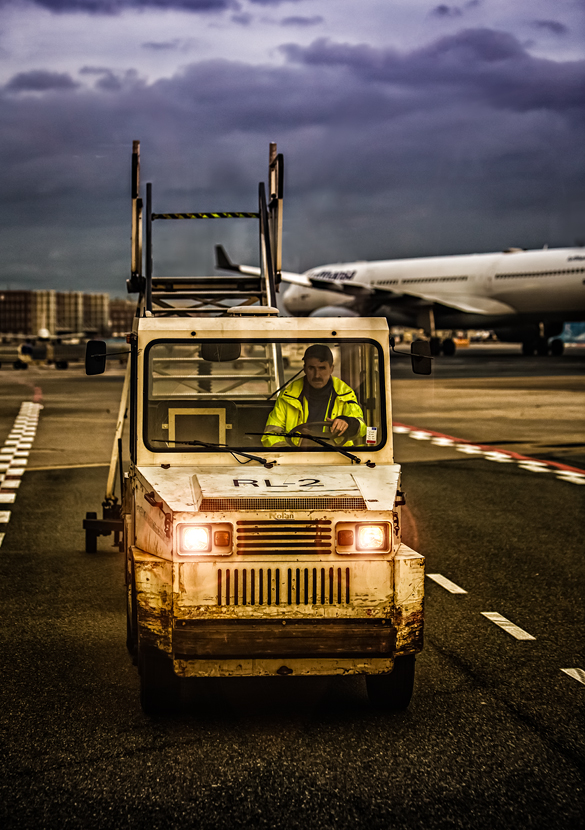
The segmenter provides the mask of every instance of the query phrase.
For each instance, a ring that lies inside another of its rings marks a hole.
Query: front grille
[[[304,498],[213,498],[209,497],[201,499],[200,512],[270,510],[293,510],[300,511],[323,510],[366,510],[366,505],[363,497],[326,497]]]
[[[272,520],[259,520],[241,520],[236,522],[236,554],[245,555],[274,554],[276,550],[279,554],[330,554],[332,549],[332,520],[296,520],[292,519]]]
[[[279,606],[322,605],[350,605],[350,569],[346,567],[282,568],[239,568],[217,569],[217,606],[239,605],[264,606],[275,605]]]

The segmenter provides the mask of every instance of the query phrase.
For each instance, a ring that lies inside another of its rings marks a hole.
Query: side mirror
[[[430,345],[428,341],[420,340],[414,340],[411,345],[411,363],[413,373],[423,375],[430,375],[432,370],[432,359],[430,349]]]
[[[237,360],[241,354],[241,348],[240,343],[220,342],[215,343],[207,343],[201,344],[201,350],[200,354],[202,359],[209,362],[228,362]]]
[[[89,340],[86,345],[85,366],[86,375],[94,375],[101,374],[105,371],[106,363],[106,345],[105,341],[99,340]]]

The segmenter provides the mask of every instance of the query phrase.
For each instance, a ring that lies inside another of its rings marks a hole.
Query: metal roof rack
[[[205,314],[220,315],[234,313],[233,309],[258,306],[276,308],[276,290],[281,278],[281,266],[283,183],[284,156],[278,154],[275,142],[270,144],[268,177],[269,185],[268,200],[264,182],[260,182],[258,188],[258,211],[155,213],[152,207],[152,183],[146,185],[145,215],[143,215],[143,201],[140,195],[140,141],[134,141],[132,156],[132,209],[131,276],[127,283],[129,293],[139,293],[137,316],[182,317]],[[257,274],[235,274],[216,276],[155,276],[152,250],[153,222],[163,220],[201,220],[206,219],[259,219],[260,267]],[[145,252],[143,272],[143,236]]]

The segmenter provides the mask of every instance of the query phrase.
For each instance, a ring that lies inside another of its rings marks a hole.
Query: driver
[[[265,447],[288,446],[281,436],[301,424],[316,422],[326,422],[334,438],[343,437],[343,445],[352,446],[354,438],[367,434],[362,410],[351,387],[332,374],[334,366],[333,355],[329,347],[321,344],[313,344],[306,350],[303,358],[304,368],[304,378],[299,378],[291,383],[279,394],[273,410],[268,417],[262,442]],[[305,446],[318,446],[309,440],[296,436],[292,439],[294,444]]]

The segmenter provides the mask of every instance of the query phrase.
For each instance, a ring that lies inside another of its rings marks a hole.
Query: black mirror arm
[[[410,352],[405,352],[396,350],[395,345],[395,340],[392,336],[390,339],[391,352],[400,356],[411,357],[414,355]],[[427,359],[433,360],[435,356],[427,355],[429,356],[424,356],[429,358]]]

